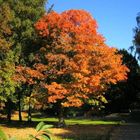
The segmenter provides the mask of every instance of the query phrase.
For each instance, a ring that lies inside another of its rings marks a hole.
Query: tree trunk
[[[12,108],[12,103],[11,99],[8,98],[7,103],[6,101],[7,114],[7,118],[8,122],[11,122],[11,118]]]
[[[31,112],[31,98],[29,96],[29,102],[28,115],[28,122],[31,122],[32,121],[31,117],[32,119]]]
[[[66,126],[64,118],[64,109],[62,105],[61,104],[60,102],[59,108],[59,112],[58,115],[59,113],[58,120],[58,127],[65,127]]]
[[[22,122],[21,107],[21,92],[18,92],[18,105],[19,117],[19,121]]]
[[[28,96],[29,97],[28,108],[28,122],[31,123],[32,121],[31,108],[31,100],[32,96],[31,96],[33,88],[33,85],[29,86],[29,88],[30,90]]]

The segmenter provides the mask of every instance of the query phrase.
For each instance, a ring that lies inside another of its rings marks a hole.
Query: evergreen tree
[[[33,55],[32,56],[32,52],[38,49],[37,41],[37,37],[36,33],[34,29],[34,23],[44,14],[45,10],[45,6],[46,0],[33,0],[35,1],[30,0],[26,1],[27,0],[17,0],[19,1],[13,0],[1,0],[0,3],[0,55],[0,95],[1,99],[0,100],[5,100],[10,99],[11,101],[11,95],[15,92],[15,88],[17,85],[15,81],[13,79],[15,73],[15,69],[17,65],[21,65],[21,64],[26,66],[31,64],[30,63],[29,58],[31,59]],[[21,121],[21,112],[20,101],[22,96],[22,92],[17,91],[19,104],[19,117]],[[8,97],[4,95],[7,93]]]
[[[10,8],[8,4],[1,1],[0,6],[0,42],[0,101],[2,102],[6,102],[7,106],[8,119],[10,122],[11,116],[10,118],[11,110],[9,104],[10,103],[15,99],[14,96],[14,95],[16,84],[12,77],[13,77],[15,71],[14,54],[11,48],[12,48],[13,43],[12,38],[11,40],[13,33],[10,24],[14,17],[13,13],[12,13]]]

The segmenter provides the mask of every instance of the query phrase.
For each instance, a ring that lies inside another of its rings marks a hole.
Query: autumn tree
[[[43,96],[41,102],[50,103],[57,103],[60,110],[59,113],[59,123],[64,125],[63,112],[64,107],[70,107],[72,106],[79,107],[86,101],[94,102],[94,100],[100,101],[101,100],[105,102],[104,93],[110,83],[114,84],[118,81],[126,79],[126,73],[128,70],[126,66],[122,64],[121,55],[116,54],[116,49],[108,47],[105,43],[105,39],[97,31],[97,23],[88,12],[81,10],[70,10],[64,12],[60,14],[53,12],[44,15],[35,25],[36,30],[38,33],[42,41],[42,44],[44,44],[36,54],[33,60],[34,64],[31,70],[35,70],[35,72],[42,75],[38,77],[39,79],[38,85],[39,87],[37,92],[40,93],[39,98],[44,92],[47,96]],[[28,77],[32,78],[33,73],[28,73]],[[21,66],[21,73],[23,73],[23,69],[26,67]],[[21,74],[21,79],[24,78],[26,74]]]
[[[28,104],[28,121],[31,122],[31,106],[32,102],[34,102],[36,98],[35,99],[36,95],[36,88],[38,84],[39,84],[41,80],[45,78],[43,74],[41,72],[34,68],[21,66],[20,65],[16,67],[16,73],[13,78],[14,78],[14,80],[22,85],[24,85],[26,88],[26,101]]]

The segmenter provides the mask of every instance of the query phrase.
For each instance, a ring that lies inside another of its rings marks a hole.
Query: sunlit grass
[[[115,121],[99,119],[98,120],[92,119],[73,118],[68,119],[66,117],[65,121],[67,125],[67,127],[65,128],[51,128],[49,129],[52,134],[52,139],[55,140],[100,140],[103,138],[107,138],[110,131],[114,126],[122,124],[120,121]],[[17,123],[16,120],[18,120],[18,115],[17,113],[13,115],[12,119],[15,120],[15,123],[14,122],[12,127],[12,125],[3,125],[1,126],[2,128],[8,135],[13,136],[17,138],[17,140],[28,140],[28,135],[30,134],[34,134],[35,131],[34,126],[30,126],[26,125],[21,127],[16,124]],[[36,123],[43,121],[47,124],[54,124],[54,127],[56,123],[57,125],[58,119],[58,118],[53,117],[51,118],[39,113],[34,113],[32,117],[32,120],[34,124],[38,124]],[[23,115],[23,120],[26,121],[27,121],[27,115],[25,112]],[[27,124],[26,122],[25,124]]]
[[[65,121],[67,125],[76,125],[74,124],[83,125],[114,125],[123,124],[121,123],[123,122],[119,121],[114,120],[116,121],[109,120],[97,119],[96,120],[94,119],[87,119],[77,118],[73,118],[67,119],[66,117]],[[58,118],[54,117],[48,117],[44,116],[39,113],[33,113],[32,116],[33,114],[32,119],[32,121],[39,122],[43,121],[47,123],[47,122],[50,123],[56,123],[58,122]],[[12,117],[12,120],[18,120],[18,116],[16,113],[16,115]],[[24,113],[23,118],[24,121],[27,121],[27,114]],[[37,116],[37,117],[34,116],[38,115]]]
[[[122,123],[119,121],[112,121],[98,120],[84,119],[65,119],[66,124],[69,125],[73,125],[77,124],[82,125],[116,125]],[[33,121],[43,121],[51,123],[51,122],[54,123],[58,122],[58,119],[56,118],[33,118]]]

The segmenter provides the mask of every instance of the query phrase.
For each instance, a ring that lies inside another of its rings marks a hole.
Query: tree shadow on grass
[[[71,125],[73,126],[69,126],[64,129],[58,129],[58,132],[55,132],[55,135],[62,138],[62,139],[73,140],[109,140],[109,136],[111,132],[114,128],[116,126],[112,125]]]

